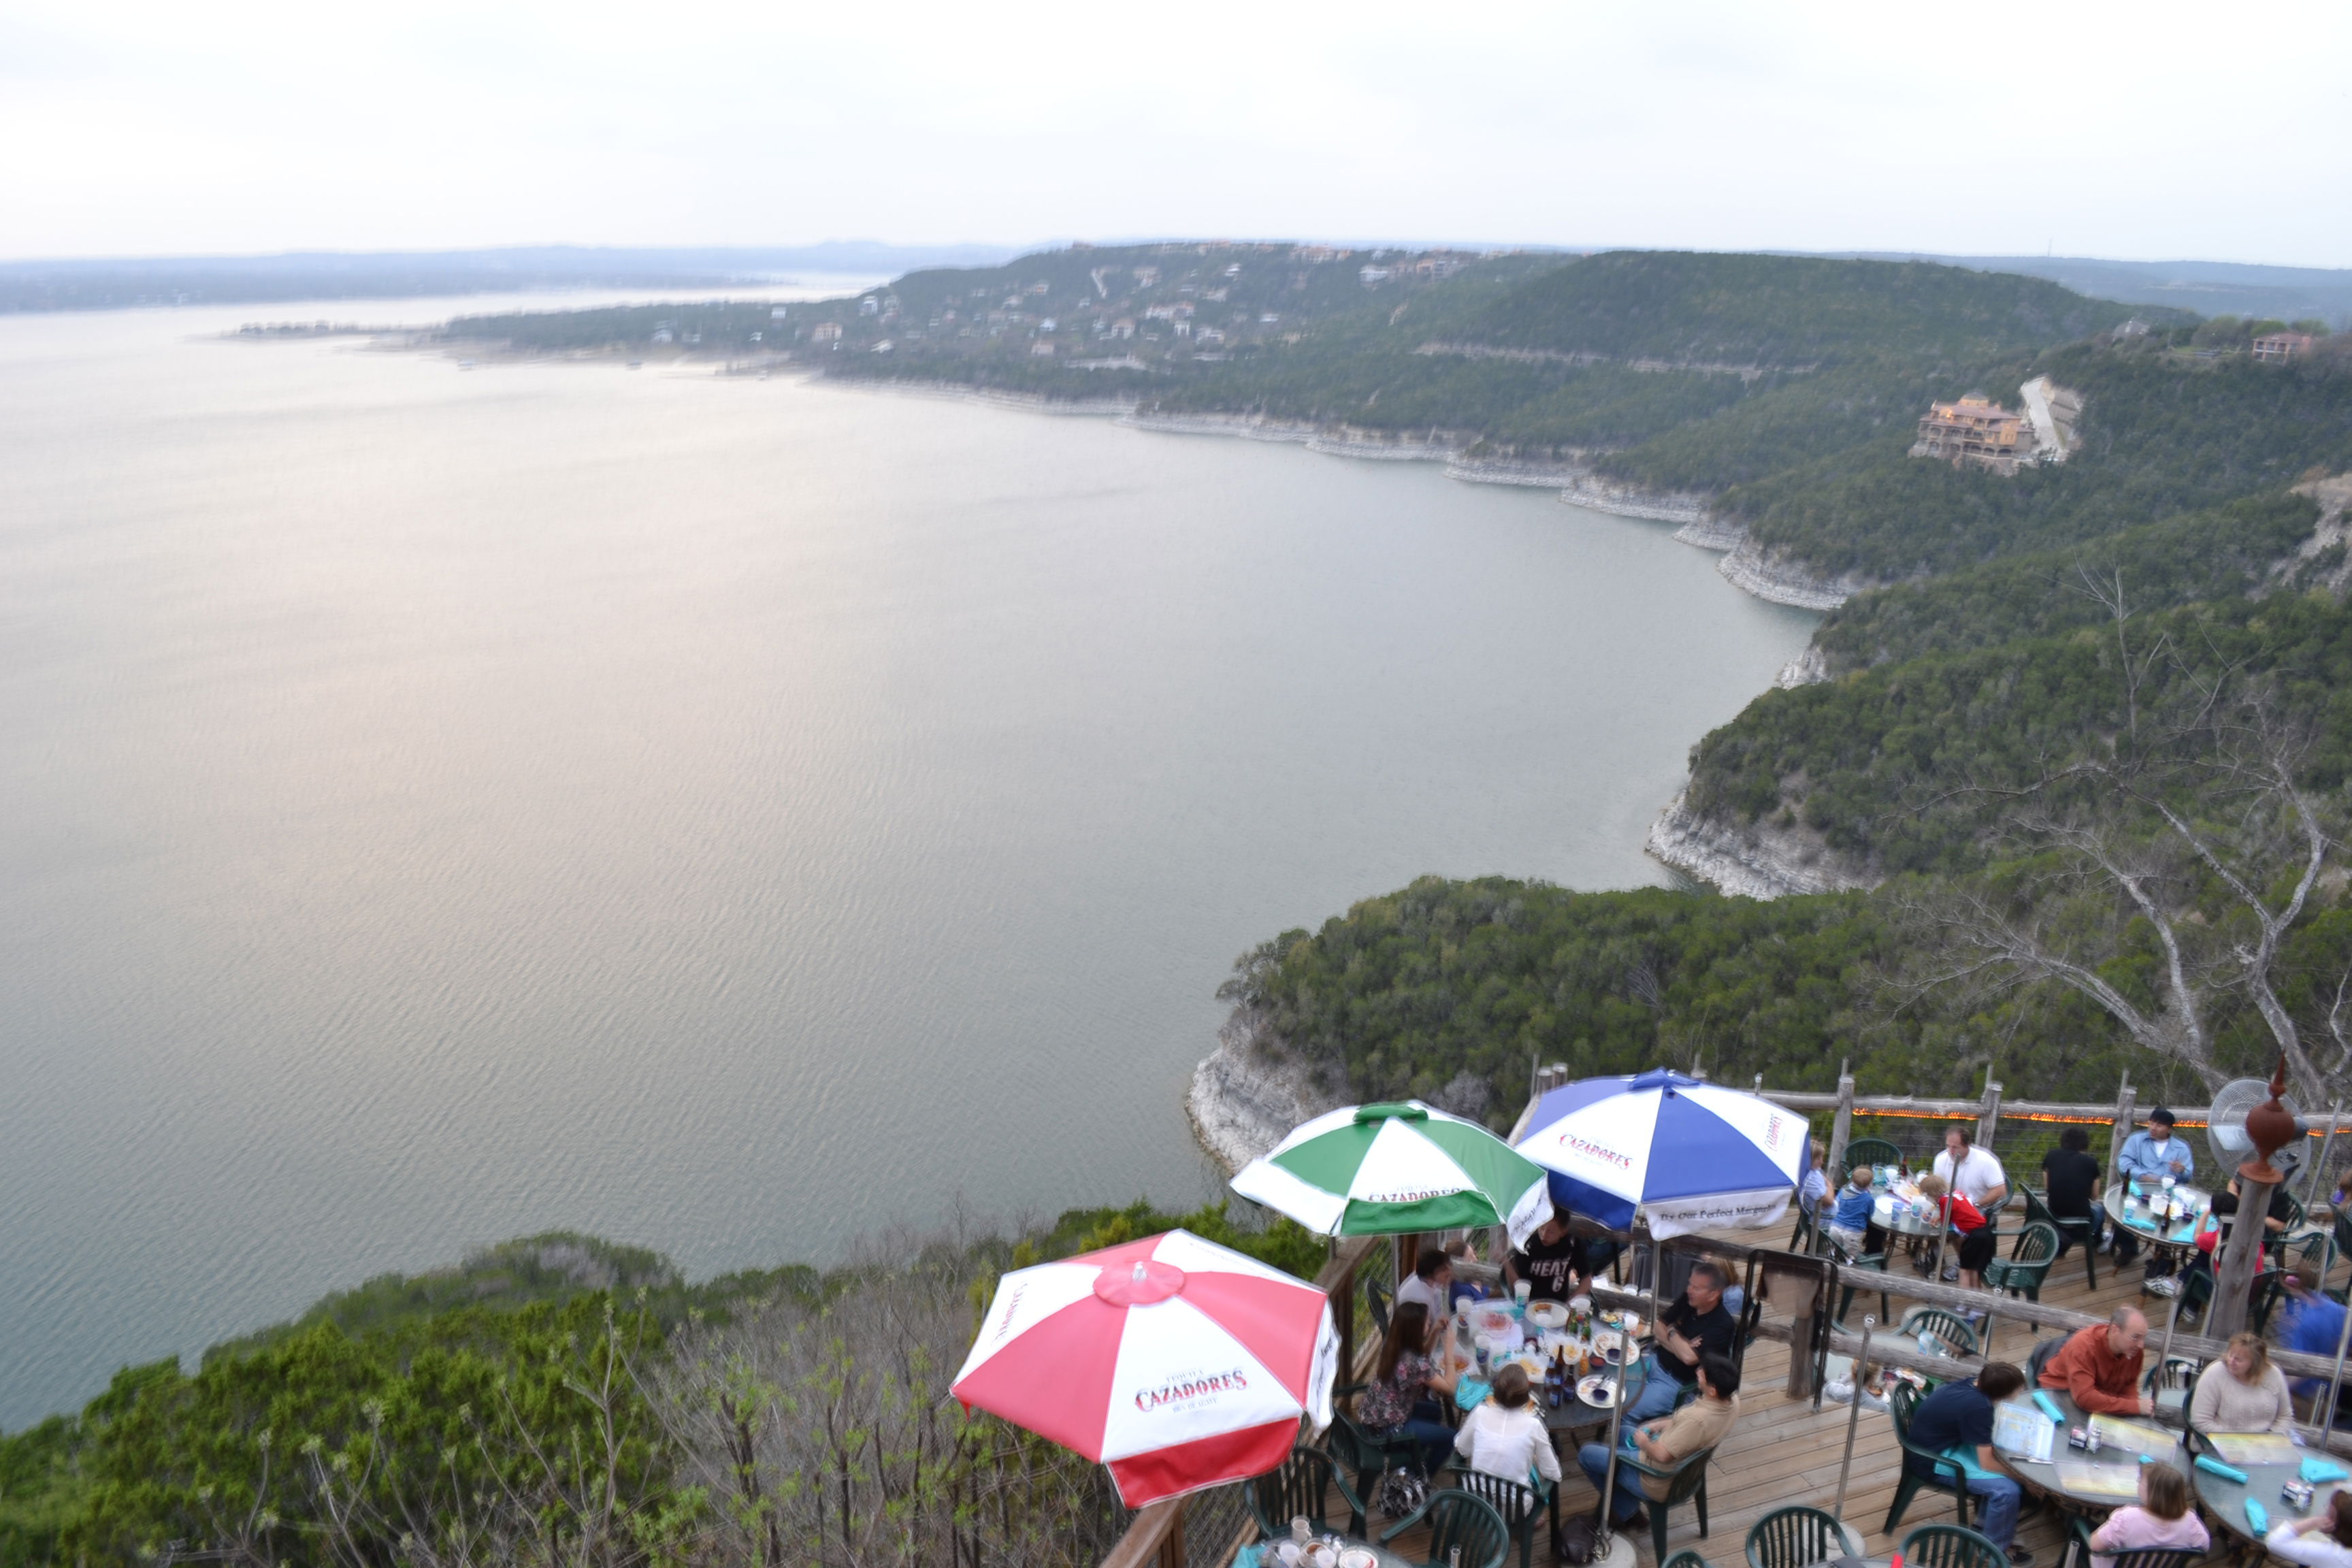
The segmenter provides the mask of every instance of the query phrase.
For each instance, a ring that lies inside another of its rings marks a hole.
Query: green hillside
[[[1529,279],[1462,321],[1457,341],[1519,349],[1707,363],[1795,368],[1854,358],[1940,361],[1964,366],[2105,331],[2127,318],[2129,308],[2084,297],[2042,279],[1921,263],[1889,263],[1730,254],[1622,252],[1593,256]]]

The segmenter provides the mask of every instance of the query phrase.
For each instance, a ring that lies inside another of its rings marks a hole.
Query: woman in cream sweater
[[[2189,1414],[2190,1424],[2200,1432],[2266,1432],[2285,1434],[2293,1430],[2294,1412],[2283,1373],[2270,1362],[2266,1343],[2252,1332],[2240,1332],[2231,1339],[2225,1357],[2206,1366],[2197,1382]]]

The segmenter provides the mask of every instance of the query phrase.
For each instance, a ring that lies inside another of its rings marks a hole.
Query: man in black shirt
[[[1910,1447],[1939,1454],[1972,1448],[1973,1461],[1966,1489],[1983,1504],[1977,1528],[1989,1539],[2006,1550],[2012,1563],[2031,1563],[2032,1554],[2013,1543],[2021,1496],[2018,1482],[2000,1472],[1991,1447],[1995,1404],[2017,1394],[2024,1386],[2023,1373],[2011,1363],[1988,1363],[1972,1382],[1945,1383],[1917,1405],[1911,1417],[1907,1433]],[[1913,1474],[1950,1479],[1949,1468],[1941,1469],[1917,1452],[1906,1452],[1905,1467]]]
[[[2087,1152],[2089,1139],[2086,1129],[2072,1125],[2061,1131],[2059,1147],[2046,1154],[2042,1163],[2047,1206],[2056,1217],[2089,1220],[2091,1245],[2098,1246],[2105,1228],[2105,1214],[2098,1202],[2105,1174],[2097,1161]],[[2072,1237],[2061,1229],[2060,1257],[2072,1246]]]
[[[1646,1359],[1647,1382],[1626,1407],[1625,1421],[1634,1425],[1670,1414],[1685,1390],[1695,1386],[1701,1356],[1710,1353],[1731,1357],[1737,1335],[1736,1321],[1721,1301],[1727,1280],[1718,1264],[1703,1258],[1694,1265],[1682,1297],[1658,1312],[1654,1347]]]
[[[1570,1234],[1570,1214],[1556,1204],[1550,1217],[1529,1237],[1526,1248],[1509,1253],[1503,1273],[1507,1287],[1524,1279],[1531,1284],[1531,1299],[1565,1301],[1577,1293],[1582,1282],[1581,1265],[1583,1244]]]

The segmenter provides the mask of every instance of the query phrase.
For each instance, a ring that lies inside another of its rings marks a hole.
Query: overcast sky
[[[856,236],[908,243],[1172,235],[1407,238],[1746,248],[1868,248],[2352,264],[2352,97],[2342,70],[2352,9],[2343,5],[2005,5],[1310,3],[897,4],[886,6],[511,0],[322,5],[316,0],[0,0],[0,257],[461,247],[516,243],[783,244]]]

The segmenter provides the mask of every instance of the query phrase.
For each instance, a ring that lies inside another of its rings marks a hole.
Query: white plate
[[[1615,1380],[1603,1373],[1591,1373],[1579,1381],[1577,1387],[1578,1395],[1586,1405],[1605,1410],[1611,1407],[1620,1386]]]
[[[1376,1554],[1368,1548],[1355,1546],[1343,1549],[1339,1558],[1339,1568],[1377,1568],[1379,1560]]]
[[[1527,1310],[1527,1320],[1540,1329],[1556,1330],[1564,1328],[1570,1319],[1567,1306],[1556,1301],[1545,1300],[1531,1302]]]

